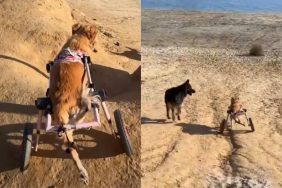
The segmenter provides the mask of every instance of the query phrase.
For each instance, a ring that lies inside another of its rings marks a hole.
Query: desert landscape
[[[282,68],[282,15],[235,13],[213,13],[155,10],[142,10],[142,43],[141,130],[141,166],[142,174],[141,187],[156,187],[160,188],[183,187],[266,187],[277,188],[282,187]],[[167,120],[164,99],[164,93],[166,89],[182,84],[188,78],[196,93],[186,98],[182,108],[182,120],[174,122]],[[243,105],[247,109],[247,113],[253,120],[256,132],[250,132],[250,127],[235,124],[232,129],[225,131],[223,135],[218,134],[218,127],[227,114],[227,110],[232,96],[239,96]],[[248,56],[249,50],[253,44],[261,44],[264,50],[264,56]]]
[[[140,64],[141,57],[140,52],[141,38],[140,1],[126,0],[119,1],[119,6],[116,6],[116,1],[85,1],[63,0],[54,1],[46,0],[7,0],[0,2],[0,21],[1,25],[0,32],[0,89],[0,147],[1,151],[0,160],[0,187],[84,187],[80,181],[78,172],[70,156],[61,149],[60,142],[55,135],[42,135],[38,152],[32,152],[29,169],[22,174],[19,169],[21,145],[24,125],[28,122],[36,124],[37,111],[33,103],[37,97],[44,97],[48,84],[49,76],[44,68],[49,60],[53,60],[71,35],[72,25],[76,23],[89,24],[95,24],[98,29],[98,36],[96,48],[98,52],[91,58],[94,64],[91,68],[93,79],[97,89],[105,89],[108,94],[108,99],[111,112],[120,107],[135,152],[133,158],[128,158],[123,152],[120,141],[114,138],[103,117],[101,128],[93,130],[83,130],[75,132],[75,138],[77,142],[80,156],[89,174],[90,183],[89,187],[140,187],[140,116]]]

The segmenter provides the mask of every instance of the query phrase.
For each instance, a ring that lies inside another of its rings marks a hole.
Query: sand
[[[91,58],[95,65],[91,67],[92,76],[97,89],[106,89],[111,113],[116,109],[120,108],[129,131],[130,136],[135,152],[134,156],[130,159],[123,152],[120,141],[115,140],[103,118],[103,123],[100,129],[77,131],[75,135],[79,149],[79,154],[90,176],[90,187],[140,187],[140,62],[140,2],[133,0],[122,0],[117,8],[115,1],[70,1],[60,0],[56,1],[42,0],[13,1],[9,0],[0,2],[0,33],[0,70],[1,74],[0,81],[0,146],[1,150],[0,161],[0,187],[82,187],[76,167],[68,154],[62,151],[55,135],[42,135],[38,153],[33,152],[29,168],[24,174],[19,171],[20,148],[24,123],[30,122],[35,123],[37,111],[34,105],[34,100],[38,97],[43,97],[48,86],[48,75],[45,69],[46,63],[55,57],[71,34],[71,26],[76,23],[96,24],[99,29],[97,48],[98,52]]]
[[[277,188],[282,186],[282,116],[281,112],[282,106],[282,64],[281,41],[282,15],[260,14],[203,13],[197,12],[171,11],[156,11],[144,10],[142,14],[142,56],[141,143],[141,153],[142,187],[186,187],[273,187]],[[183,105],[182,120],[174,122],[166,119],[164,99],[165,89],[182,84],[186,79],[190,79],[191,86],[196,90],[195,94],[186,98]],[[255,127],[255,132],[250,132],[250,127],[235,125],[232,130],[227,131],[222,135],[218,134],[218,127],[222,119],[226,118],[226,112],[231,96],[239,96],[247,113],[253,120]],[[253,43],[262,43],[266,56],[252,57],[246,55]]]

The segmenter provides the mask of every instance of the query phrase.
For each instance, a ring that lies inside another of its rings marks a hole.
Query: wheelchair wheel
[[[220,124],[220,126],[219,133],[222,134],[223,134],[227,121],[226,119],[223,119]]]
[[[31,124],[26,124],[24,128],[23,136],[22,149],[22,156],[21,160],[20,169],[22,172],[28,168],[30,158],[31,154],[32,147],[32,143],[33,125]]]
[[[124,150],[127,155],[127,156],[131,157],[133,155],[133,151],[131,143],[125,126],[120,112],[119,110],[115,110],[114,112],[114,116],[119,136]]]
[[[251,131],[254,132],[255,130],[253,122],[251,118],[249,118],[249,126],[251,127]]]

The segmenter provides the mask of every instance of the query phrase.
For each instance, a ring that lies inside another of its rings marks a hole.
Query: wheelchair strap
[[[59,63],[63,61],[74,62],[81,62],[79,63],[83,64],[82,58],[84,57],[82,56],[88,56],[88,54],[87,53],[80,50],[74,51],[73,51],[69,48],[67,48],[63,50],[57,57],[54,61],[54,63]]]

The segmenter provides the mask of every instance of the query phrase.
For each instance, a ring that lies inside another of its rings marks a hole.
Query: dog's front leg
[[[170,109],[168,104],[166,102],[166,106],[167,118],[170,119],[169,113],[169,109]]]
[[[73,145],[74,141],[73,136],[73,131],[71,130],[66,132],[66,138],[64,139],[66,143],[64,143],[69,145],[68,149],[73,159],[76,164],[77,168],[79,169],[81,181],[85,184],[88,185],[89,183],[89,177],[87,171],[82,164],[81,160],[80,159],[77,151]]]

